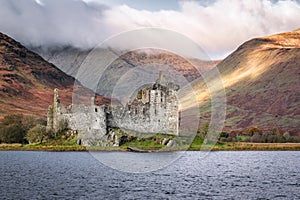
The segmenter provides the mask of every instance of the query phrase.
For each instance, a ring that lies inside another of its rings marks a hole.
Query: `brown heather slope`
[[[62,100],[67,103],[71,103],[72,86],[73,88],[74,79],[64,73],[53,65],[46,62],[38,55],[28,50],[19,43],[7,36],[0,33],[0,113],[0,118],[7,114],[17,113],[30,114],[42,116],[45,116],[47,111],[48,106],[52,103],[53,95],[53,88],[59,88],[62,92]]]
[[[200,74],[210,70],[222,61],[216,60],[212,61],[208,60],[193,59],[188,59],[172,53],[163,50],[151,49],[147,49],[145,50],[140,50],[132,51],[121,56],[120,59],[135,66],[146,65],[161,65],[168,66],[172,68],[182,75],[190,82],[202,76]],[[193,60],[193,65],[188,61]]]
[[[221,74],[223,83],[225,87],[227,102],[227,109],[225,125],[225,130],[243,130],[248,127],[253,126],[257,126],[263,129],[269,129],[276,127],[285,130],[289,130],[295,133],[300,131],[300,28],[299,30],[275,35],[267,37],[253,39],[244,43],[235,51],[220,63],[217,67]],[[201,79],[195,83],[198,88],[198,97],[201,107],[201,111],[204,119],[208,120],[210,115],[209,96],[205,84]]]
[[[46,116],[47,109],[53,100],[53,89],[57,87],[60,91],[61,101],[66,104],[70,104],[72,100],[72,93],[74,81],[74,78],[66,74],[52,64],[46,62],[43,58],[27,49],[19,43],[6,35],[0,33],[0,121],[4,115],[17,113],[37,115],[44,117]],[[81,90],[82,93],[85,90]]]
[[[221,61],[204,61],[197,59],[193,59],[193,64],[187,59],[175,54],[162,50],[150,49],[142,50],[138,50],[132,51],[122,55],[117,59],[110,64],[102,75],[102,79],[100,79],[101,84],[101,89],[96,91],[100,94],[111,98],[111,91],[115,90],[115,86],[120,80],[124,83],[134,83],[135,77],[157,77],[158,71],[162,70],[167,77],[178,85],[182,85],[193,81],[200,77],[202,73],[210,70],[217,65]],[[180,80],[170,78],[176,74],[180,75]],[[180,81],[186,81],[184,83]]]

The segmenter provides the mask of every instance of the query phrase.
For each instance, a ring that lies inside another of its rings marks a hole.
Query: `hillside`
[[[251,126],[258,126],[263,129],[270,129],[275,127],[296,132],[300,132],[300,33],[300,29],[295,31],[275,35],[271,36],[253,39],[244,43],[235,51],[220,63],[217,66],[222,76],[222,80],[225,87],[227,102],[227,113],[225,125],[225,130],[242,130]],[[204,117],[202,121],[209,119],[209,96],[204,82],[199,79],[194,83],[198,89],[198,98],[201,105],[201,111]]]
[[[295,132],[300,132],[300,74],[299,70],[300,62],[300,30],[250,40],[241,45],[238,49],[221,62],[217,61],[205,61],[193,60],[193,63],[200,63],[196,66],[201,72],[210,73],[209,69],[213,68],[216,64],[221,74],[226,93],[227,103],[227,110],[224,130],[244,130],[248,127],[258,126],[262,129],[278,128]],[[53,89],[58,87],[61,91],[62,101],[67,104],[71,102],[72,89],[74,80],[71,76],[64,74],[61,70],[45,61],[42,57],[28,50],[19,43],[5,35],[0,34],[0,97],[0,109],[1,115],[17,112],[45,116],[48,105],[52,103]],[[113,82],[119,78],[125,71],[139,65],[148,64],[155,64],[170,65],[183,74],[196,88],[201,109],[201,120],[202,124],[210,119],[210,112],[209,95],[206,85],[192,65],[184,59],[172,54],[164,52],[159,53],[135,51],[123,55],[108,68],[105,78]],[[66,50],[53,51],[49,60],[60,65],[61,69],[70,74],[75,75],[81,63],[89,53],[70,48]],[[103,81],[104,88],[109,89],[113,84],[108,81]],[[186,100],[183,109],[193,106]],[[184,98],[189,99],[193,93]]]
[[[166,51],[160,50],[146,49],[144,50],[137,50],[133,51],[123,54],[110,65],[106,71],[105,76],[105,80],[103,80],[103,91],[99,91],[101,95],[110,96],[110,93],[108,92],[113,90],[112,86],[127,72],[133,69],[133,68],[148,65],[154,67],[159,65],[173,69],[184,76],[189,82],[194,80],[200,77],[202,72],[208,71],[217,65],[221,61],[204,61],[197,59],[193,59],[194,66],[184,58]],[[79,68],[82,63],[88,55],[92,50],[86,50],[80,49],[73,47],[69,46],[67,47],[54,47],[46,49],[40,48],[30,48],[34,51],[41,55],[44,59],[58,67],[63,71],[69,75],[76,77]],[[149,70],[144,74],[151,73],[150,76],[156,71],[154,70]],[[111,50],[104,49],[100,51],[109,51]]]
[[[200,77],[200,75],[197,71],[203,72],[208,71],[217,65],[221,60],[211,61],[204,61],[197,59],[193,59],[193,66],[185,59],[169,52],[160,50],[145,49],[147,50],[140,50],[132,51],[128,53],[124,54],[119,58],[117,62],[112,63],[111,67],[114,68],[114,65],[118,66],[119,69],[121,63],[121,68],[130,68],[138,66],[144,64],[158,64],[167,65],[173,67],[181,73],[190,81],[194,80]],[[32,51],[36,52],[49,62],[53,64],[69,75],[75,77],[79,67],[87,56],[92,50],[91,49],[85,50],[69,46],[67,47],[54,47],[46,49],[40,48],[35,48],[31,47]],[[118,74],[115,70],[114,74]]]
[[[62,102],[66,104],[70,104],[72,100],[72,93],[74,81],[74,78],[66,74],[52,64],[46,62],[43,58],[29,50],[16,41],[6,35],[0,33],[0,110],[0,120],[5,115],[15,113],[31,114],[45,117],[48,107],[53,101],[53,89],[57,88],[61,91],[60,94]],[[83,87],[81,91],[84,92]]]

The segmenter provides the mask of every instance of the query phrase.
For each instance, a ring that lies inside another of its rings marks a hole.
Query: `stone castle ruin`
[[[179,90],[179,86],[169,82],[164,75],[160,72],[159,77],[154,84],[138,91],[136,97],[124,106],[111,106],[109,107],[104,105],[98,106],[94,104],[95,99],[92,97],[90,106],[73,104],[66,106],[61,104],[57,88],[54,91],[54,101],[53,105],[49,106],[47,117],[47,129],[56,132],[64,126],[73,131],[78,132],[84,145],[93,145],[98,144],[96,140],[101,140],[107,133],[110,128],[119,128],[146,134],[149,133],[160,133],[178,135],[179,119],[177,92]]]

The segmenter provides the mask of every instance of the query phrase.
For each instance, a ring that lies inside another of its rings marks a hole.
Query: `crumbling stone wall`
[[[78,131],[83,132],[89,132],[92,130],[96,130],[98,134],[105,135],[107,127],[106,126],[106,115],[105,106],[98,106],[94,105],[94,98],[92,98],[90,106],[80,105],[76,105],[72,104],[68,106],[62,105],[60,101],[57,88],[54,91],[54,101],[53,105],[49,106],[47,117],[47,129],[56,132],[59,130],[62,123],[65,123],[69,129]]]
[[[163,133],[175,135],[178,135],[178,130],[179,118],[177,92],[180,87],[172,83],[169,83],[164,75],[160,73],[159,77],[154,85],[138,91],[136,98],[130,102],[124,107],[114,107],[96,106],[94,103],[94,98],[91,99],[91,105],[89,106],[72,104],[68,106],[62,105],[59,98],[58,90],[54,89],[54,101],[53,105],[49,106],[47,121],[47,129],[56,132],[60,129],[60,124],[65,123],[69,129],[77,131],[82,144],[87,145],[97,145],[104,137],[108,129],[112,127],[121,128],[143,133]]]
[[[110,122],[111,122],[110,126],[132,130],[139,132],[146,133],[163,133],[175,135],[178,135],[178,131],[179,117],[178,108],[177,91],[180,87],[172,83],[169,83],[164,75],[161,72],[159,77],[155,84],[151,87],[145,88],[139,91],[138,92],[136,97],[133,101],[128,103],[125,108],[120,107],[112,108],[112,112]]]

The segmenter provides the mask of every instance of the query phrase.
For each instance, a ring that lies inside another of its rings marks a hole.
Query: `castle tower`
[[[60,104],[60,100],[58,90],[56,87],[54,90],[54,109],[57,109],[58,108]]]
[[[159,73],[159,77],[156,81],[156,83],[163,86],[167,86],[168,82],[166,77],[165,76],[161,70]]]
[[[58,90],[59,89],[55,88],[54,91],[53,105],[50,105],[48,109],[47,116],[47,131],[53,130],[56,131],[55,129],[57,125],[57,114],[60,104],[60,100]]]
[[[93,97],[95,96],[91,97],[91,106],[94,106],[95,104],[95,97]]]

